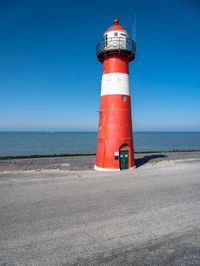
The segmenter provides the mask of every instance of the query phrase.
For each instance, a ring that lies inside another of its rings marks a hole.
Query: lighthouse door
[[[128,151],[120,151],[120,170],[128,169]]]

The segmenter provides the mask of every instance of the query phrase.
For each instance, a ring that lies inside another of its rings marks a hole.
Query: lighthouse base
[[[105,168],[99,167],[95,165],[94,164],[94,169],[98,171],[111,171],[109,172],[113,171],[117,172],[115,171],[119,171],[122,169],[118,168]],[[125,170],[130,170],[136,168],[136,166],[134,166],[132,167]]]
[[[95,165],[94,164],[94,169],[98,171],[120,171],[120,169],[118,168],[105,168],[99,167]]]

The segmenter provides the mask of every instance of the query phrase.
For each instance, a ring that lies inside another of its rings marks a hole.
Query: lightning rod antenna
[[[132,37],[135,42],[136,42],[136,14],[134,14],[134,19],[132,27],[132,34],[133,36]]]

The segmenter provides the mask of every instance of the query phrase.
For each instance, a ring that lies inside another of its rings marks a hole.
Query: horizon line
[[[98,131],[96,130],[0,130],[0,133],[98,133]],[[200,130],[136,130],[131,132],[134,132],[132,133],[149,132],[181,132],[185,133],[190,132],[200,132]]]

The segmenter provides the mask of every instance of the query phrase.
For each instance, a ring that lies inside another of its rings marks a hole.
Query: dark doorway
[[[123,170],[128,169],[128,151],[127,150],[125,151],[120,151],[120,170]]]

